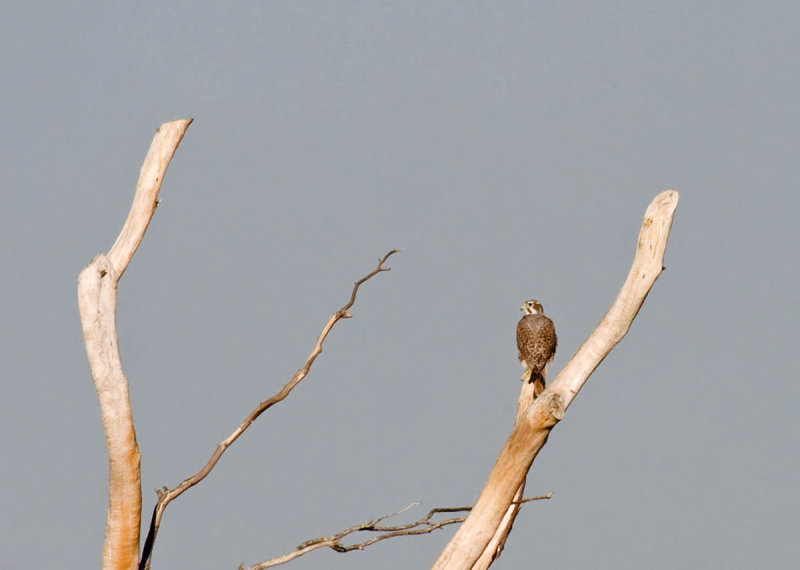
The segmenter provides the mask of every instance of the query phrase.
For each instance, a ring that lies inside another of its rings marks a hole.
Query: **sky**
[[[795,327],[798,315],[797,158],[800,142],[799,6],[793,2],[403,2],[78,2],[64,5],[7,1],[0,8],[2,222],[0,228],[2,347],[0,362],[0,570],[100,567],[107,500],[107,456],[97,400],[86,360],[76,302],[76,276],[96,253],[109,250],[127,214],[142,160],[158,125],[177,118],[194,119],[165,176],[159,209],[119,288],[117,322],[142,460],[145,529],[159,487],[175,485],[201,467],[221,440],[261,401],[276,392],[302,364],[323,324],[349,297],[352,284],[392,248],[403,249],[361,292],[349,320],[338,323],[311,372],[289,398],[263,415],[229,451],[208,478],[168,506],[155,549],[152,568],[231,569],[286,553],[302,542],[420,502],[400,520],[412,520],[433,507],[473,504],[513,423],[520,384],[514,333],[522,300],[537,297],[556,326],[560,345],[549,376],[560,370],[604,313],[628,274],[644,209],[656,193],[671,187],[681,193],[662,272],[629,333],[590,378],[538,457],[528,478],[528,494],[554,493],[552,499],[525,505],[496,568],[795,568],[800,563],[799,396]],[[426,536],[394,539],[348,555],[319,550],[290,564],[294,569],[429,568],[456,528],[451,527]]]

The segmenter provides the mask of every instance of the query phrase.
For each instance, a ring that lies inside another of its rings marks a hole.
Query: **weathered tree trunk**
[[[109,454],[109,503],[103,557],[103,570],[132,570],[139,565],[149,567],[153,544],[164,509],[169,502],[203,479],[228,447],[266,409],[285,398],[305,376],[321,350],[323,341],[335,323],[349,317],[359,286],[376,274],[389,269],[382,266],[395,249],[381,259],[377,268],[356,283],[349,302],[330,318],[305,364],[275,396],[261,403],[229,437],[220,444],[205,467],[175,488],[160,491],[141,562],[139,556],[141,502],[140,457],[133,423],[127,383],[121,364],[115,320],[117,286],[144,235],[157,205],[161,182],[174,153],[191,121],[187,119],[166,123],[159,128],[144,162],[131,209],[122,230],[108,254],[98,254],[80,274],[78,280],[78,297],[81,320],[90,367],[98,394]],[[433,569],[484,569],[489,567],[502,550],[519,508],[527,474],[534,459],[582,386],[594,370],[626,333],[660,272],[673,215],[678,202],[678,193],[670,190],[657,195],[646,211],[632,268],[622,289],[606,315],[545,392],[534,401],[532,383],[523,385],[514,429],[503,447],[480,497],[461,527],[434,564]],[[455,521],[441,521],[436,528]]]
[[[608,312],[543,394],[522,411],[490,474],[489,479],[472,511],[433,565],[434,570],[463,570],[487,567],[502,547],[516,513],[511,504],[521,486],[535,457],[546,442],[551,429],[560,421],[573,399],[591,374],[605,357],[626,334],[655,281],[663,269],[663,258],[674,213],[679,198],[677,191],[667,190],[657,195],[646,210],[639,236],[635,258],[627,279]]]
[[[141,504],[140,456],[135,434],[128,391],[128,385],[121,363],[115,319],[117,285],[143,237],[157,204],[157,196],[167,167],[191,120],[180,120],[162,125],[155,136],[142,167],[131,210],[120,234],[108,254],[98,254],[80,274],[78,280],[79,309],[89,364],[98,395],[109,455],[109,504],[103,553],[103,570],[132,570],[138,566]]]

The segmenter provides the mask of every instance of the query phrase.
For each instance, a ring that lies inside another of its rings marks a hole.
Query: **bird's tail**
[[[543,369],[540,373],[536,373],[530,370],[526,370],[522,377],[522,380],[533,384],[533,396],[535,400],[545,389],[545,373]]]

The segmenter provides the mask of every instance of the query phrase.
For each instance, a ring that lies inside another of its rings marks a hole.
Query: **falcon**
[[[519,360],[525,371],[521,377],[523,381],[534,383],[534,397],[538,397],[545,389],[545,378],[544,374],[546,365],[553,359],[557,344],[557,340],[554,325],[551,319],[544,315],[542,304],[538,300],[532,299],[524,302],[521,307],[522,312],[525,313],[518,323],[517,328],[517,344],[519,351]]]

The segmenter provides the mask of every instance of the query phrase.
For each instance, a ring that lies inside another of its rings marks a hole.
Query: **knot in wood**
[[[565,406],[562,398],[559,393],[547,390],[540,395],[530,407],[528,412],[530,420],[538,427],[547,428],[553,427],[559,421],[563,418],[565,411]]]

